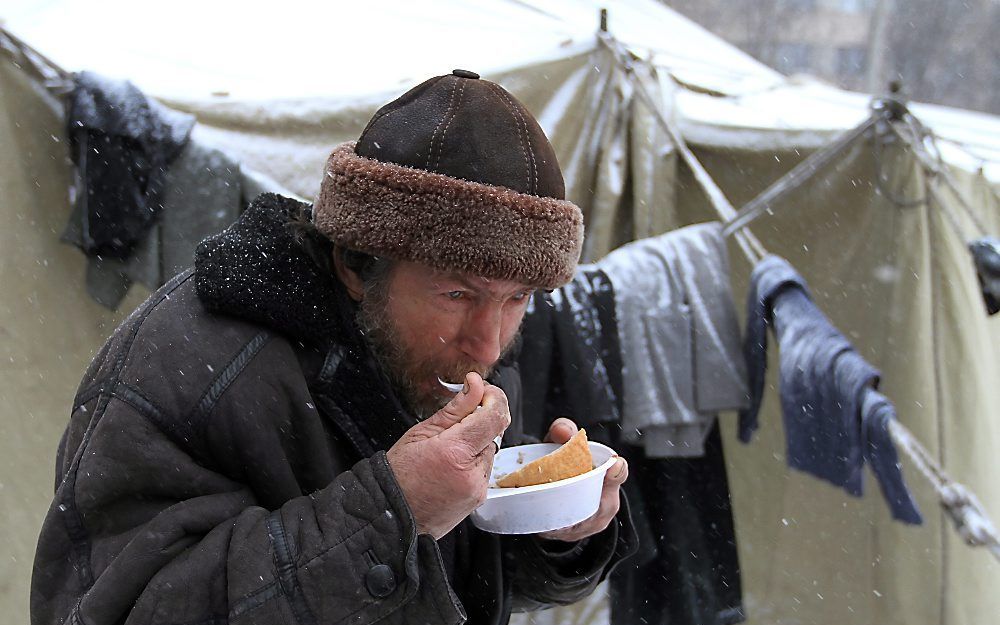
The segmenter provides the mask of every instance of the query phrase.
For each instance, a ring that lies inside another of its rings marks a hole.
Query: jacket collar
[[[268,192],[257,197],[232,227],[200,243],[195,255],[195,278],[198,297],[209,310],[254,322],[297,340],[308,384],[326,412],[363,458],[390,447],[416,421],[404,409],[393,387],[373,357],[355,323],[356,307],[337,277],[319,267],[299,245],[288,225],[293,215],[310,208],[306,204]],[[498,367],[490,381],[511,393],[518,384],[516,372],[510,367],[511,359]]]
[[[288,225],[293,216],[309,206],[275,194],[262,194],[253,201],[237,222],[225,231],[202,242],[196,252],[195,273],[198,296],[208,309],[257,323],[297,340],[299,354],[305,354],[304,372],[317,400],[328,404],[324,408],[362,457],[388,448],[416,421],[406,413],[386,377],[372,356],[355,324],[356,307],[337,278],[317,265],[299,245]]]

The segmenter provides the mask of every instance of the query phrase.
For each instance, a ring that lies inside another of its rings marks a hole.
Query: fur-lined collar
[[[195,259],[195,277],[199,298],[210,310],[250,320],[309,344],[326,345],[353,337],[345,337],[345,321],[353,318],[354,311],[339,281],[332,273],[321,270],[297,242],[289,226],[290,218],[309,206],[295,200],[266,192],[254,199],[238,221],[221,233],[204,240],[197,248]]]

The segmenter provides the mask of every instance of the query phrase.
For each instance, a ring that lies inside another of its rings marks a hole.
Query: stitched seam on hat
[[[448,121],[443,130],[440,142],[440,148],[438,151],[438,155],[434,167],[436,170],[440,164],[441,157],[443,153],[443,147],[447,132],[451,124],[457,116],[457,109]],[[462,98],[464,94],[464,89],[466,81],[462,80],[457,99],[457,106],[461,105]]]
[[[435,139],[442,125],[451,113],[455,98],[455,95],[461,82],[462,81],[455,81],[453,85],[448,107],[432,134],[428,151],[428,156],[426,161],[425,168],[430,169],[431,167],[431,160],[433,156],[434,150]]]
[[[522,153],[525,158],[528,193],[531,193],[533,188],[531,174],[532,166],[528,155],[528,151],[525,147],[525,142],[521,135],[521,128],[518,117],[519,113],[512,106],[510,101],[499,87],[493,83],[488,83],[493,91],[501,97],[511,114],[518,132],[518,136]]]
[[[529,185],[529,192],[534,193],[538,192],[537,186],[538,176],[537,166],[531,143],[529,128],[524,116],[507,93],[501,89],[498,89],[499,92],[510,105],[512,109],[520,119],[523,127],[528,148],[527,153],[530,159],[533,176]]]

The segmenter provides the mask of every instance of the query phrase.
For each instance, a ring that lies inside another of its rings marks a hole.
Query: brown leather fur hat
[[[339,246],[379,256],[419,262],[441,270],[453,270],[489,278],[512,280],[543,288],[554,288],[570,281],[581,251],[584,225],[580,208],[565,199],[564,181],[552,147],[532,115],[509,92],[469,71],[456,70],[453,74],[430,79],[378,110],[357,141],[338,145],[329,158],[313,214],[318,229]]]

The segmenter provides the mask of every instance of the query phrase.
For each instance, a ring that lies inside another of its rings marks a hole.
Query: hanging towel
[[[989,315],[993,315],[1000,311],[1000,239],[993,237],[983,237],[970,243],[969,248],[972,253],[985,304]]]
[[[607,274],[614,288],[624,372],[622,429],[626,442],[643,446],[650,458],[698,456],[704,454],[704,443],[719,411],[745,408],[747,393],[744,361],[740,353],[739,330],[730,287],[727,250],[718,222],[685,227],[660,236],[634,242],[616,250],[595,265]]]
[[[882,417],[877,416],[863,427],[863,402],[867,393],[877,386],[880,373],[859,355],[851,344],[816,306],[803,279],[785,259],[773,255],[765,258],[753,270],[748,297],[748,319],[744,348],[750,384],[750,407],[740,413],[739,437],[748,443],[757,427],[767,365],[767,327],[772,326],[776,336],[780,355],[779,390],[786,436],[787,461],[790,466],[828,481],[855,496],[863,494],[862,468],[866,458],[876,458],[878,466],[873,465],[885,493],[903,485],[901,478],[897,483],[890,483],[885,458],[896,457],[891,442],[879,429]],[[884,409],[876,403],[868,405],[876,416]],[[901,499],[893,494],[888,504],[892,507]],[[878,446],[877,455],[867,448],[870,443]]]

